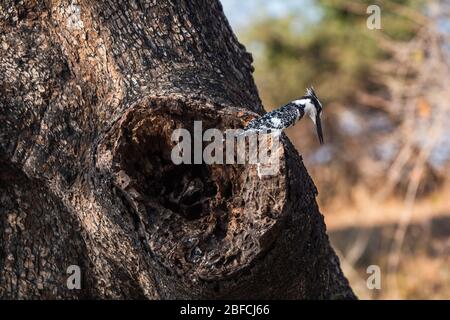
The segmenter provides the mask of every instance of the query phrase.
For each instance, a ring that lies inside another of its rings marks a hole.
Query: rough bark
[[[252,77],[251,56],[235,38],[218,1],[163,0],[159,1],[59,1],[1,1],[0,12],[0,298],[276,298],[355,298],[340,268],[338,260],[328,241],[322,216],[315,201],[316,189],[297,152],[287,139],[283,138],[283,161],[279,175],[259,178],[253,165],[175,165],[170,161],[171,133],[174,128],[192,126],[193,120],[202,120],[204,128],[239,128],[263,109]],[[82,269],[82,290],[68,290],[66,268],[74,263]],[[195,202],[174,196],[193,182],[201,186]]]

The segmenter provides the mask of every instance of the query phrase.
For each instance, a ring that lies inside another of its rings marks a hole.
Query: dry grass
[[[450,188],[444,188],[424,199],[417,200],[411,216],[400,253],[398,265],[393,271],[388,262],[391,252],[400,212],[405,208],[403,202],[393,199],[380,203],[374,203],[369,194],[361,190],[356,191],[354,196],[355,202],[351,205],[335,203],[323,209],[330,238],[340,257],[343,269],[356,293],[362,299],[450,299],[450,202],[447,197],[450,193]],[[366,283],[368,276],[366,270],[369,265],[380,265],[382,284],[380,290],[368,290]]]

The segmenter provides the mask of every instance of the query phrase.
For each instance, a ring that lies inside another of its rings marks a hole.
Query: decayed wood
[[[0,237],[0,298],[282,298],[355,298],[326,236],[324,223],[315,201],[316,189],[299,156],[287,138],[283,137],[280,174],[261,178],[253,165],[174,165],[170,160],[172,130],[179,127],[190,128],[195,120],[202,120],[204,128],[238,128],[263,110],[252,77],[251,57],[234,36],[217,1],[54,1],[2,1],[0,8]],[[81,266],[82,290],[68,290],[66,268],[73,264]]]

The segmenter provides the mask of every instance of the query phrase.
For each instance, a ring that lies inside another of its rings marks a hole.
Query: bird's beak
[[[323,142],[323,136],[321,123],[321,119],[319,115],[316,116],[316,121],[315,121],[317,133],[319,140],[319,141],[322,146]]]

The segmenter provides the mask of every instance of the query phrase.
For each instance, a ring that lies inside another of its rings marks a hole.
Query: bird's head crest
[[[306,95],[311,96],[317,98],[316,94],[313,87],[312,86],[308,88],[307,87],[306,94]]]

